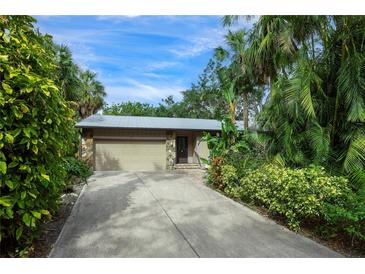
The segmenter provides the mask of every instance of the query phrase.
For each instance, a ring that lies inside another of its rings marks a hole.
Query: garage
[[[95,114],[79,122],[76,126],[81,129],[80,156],[86,163],[96,171],[149,171],[181,169],[201,168],[203,164],[201,158],[207,159],[209,155],[207,144],[202,138],[206,132],[216,135],[220,131],[221,125],[220,121],[215,120],[203,119],[159,117],[127,116],[101,115]]]
[[[95,140],[95,171],[147,171],[164,170],[166,167],[166,140]]]

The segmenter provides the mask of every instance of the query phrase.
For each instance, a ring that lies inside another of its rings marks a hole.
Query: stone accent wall
[[[94,157],[93,153],[94,151],[93,145],[94,147],[93,140],[93,135],[92,130],[83,129],[81,140],[81,157],[89,166],[93,168],[94,164]]]
[[[167,131],[166,134],[166,168],[167,170],[171,170],[175,168],[174,167],[176,156],[176,140],[175,132],[171,131]]]

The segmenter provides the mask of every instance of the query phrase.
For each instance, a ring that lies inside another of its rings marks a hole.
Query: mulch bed
[[[79,184],[74,186],[72,190],[66,193],[62,196],[62,200],[60,208],[57,214],[53,216],[52,220],[41,225],[41,228],[38,235],[33,242],[32,248],[31,248],[28,256],[32,258],[47,258],[59,236],[66,221],[69,216],[76,201],[81,191],[84,184]]]

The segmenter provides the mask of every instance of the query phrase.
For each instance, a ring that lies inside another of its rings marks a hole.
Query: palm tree
[[[249,99],[250,95],[253,91],[252,78],[247,67],[247,63],[246,60],[247,56],[246,43],[246,33],[243,29],[236,32],[228,31],[228,34],[225,36],[228,49],[225,49],[219,46],[215,51],[215,56],[220,60],[230,60],[229,68],[228,70],[231,75],[230,81],[235,81],[236,83],[235,87],[239,89],[238,93],[242,96],[243,108],[243,117],[244,129],[248,130],[249,118]]]
[[[365,65],[364,45],[365,41],[365,21],[364,17],[344,16],[262,16],[254,28],[250,43],[252,48],[251,61],[257,64],[262,63],[267,65],[265,73],[271,77],[273,85],[269,99],[261,116],[262,126],[273,132],[270,143],[273,153],[282,153],[287,162],[297,165],[312,162],[328,165],[330,169],[335,169],[344,172],[361,185],[365,184],[365,77],[364,69]]]
[[[79,114],[82,119],[96,113],[100,109],[101,109],[104,104],[104,97],[107,96],[103,86],[100,82],[96,80],[96,73],[89,70],[87,70],[80,73],[81,89],[81,95],[82,93],[81,99],[79,103]]]
[[[354,16],[261,16],[254,25],[250,34],[246,54],[247,63],[257,77],[256,83],[266,83],[269,87],[268,100],[260,117],[262,127],[270,131],[269,146],[273,154],[280,153],[289,164],[300,165],[312,162],[327,165],[330,170],[345,173],[365,191],[365,50],[365,18]],[[225,16],[222,24],[230,26],[242,18],[241,16]]]
[[[80,81],[78,77],[80,72],[79,67],[74,63],[72,58],[72,54],[70,50],[67,46],[63,45],[55,45],[56,56],[58,65],[58,70],[59,75],[58,76],[59,86],[61,87],[61,91],[63,96],[67,101],[71,101],[75,102],[80,99]]]

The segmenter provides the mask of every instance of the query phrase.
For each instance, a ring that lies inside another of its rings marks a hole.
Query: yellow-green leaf
[[[9,196],[4,196],[0,197],[0,205],[2,205],[6,207],[10,207],[12,204],[12,198],[8,195]]]
[[[0,161],[0,173],[5,174],[6,174],[7,168],[6,162]]]
[[[50,181],[50,179],[49,175],[42,173],[41,176],[48,181]]]
[[[46,215],[50,215],[50,212],[47,210],[43,210],[45,209],[41,210],[40,209],[41,214]]]
[[[8,61],[8,55],[0,55],[0,62],[4,62]]]
[[[7,84],[6,83],[2,83],[2,87],[3,87],[6,93],[11,94],[13,93],[13,91],[11,87]]]
[[[31,225],[31,216],[27,213],[25,213],[22,218],[22,219],[26,226],[30,227]]]
[[[5,137],[8,142],[8,143],[13,144],[14,142],[14,138],[11,134],[7,133],[5,136]]]
[[[31,211],[32,214],[35,218],[40,219],[41,217],[41,213],[40,213],[36,211]]]
[[[30,129],[28,128],[24,128],[23,131],[25,135],[29,138],[31,137],[30,133]]]
[[[6,182],[5,182],[8,187],[12,190],[14,187],[14,183],[10,180],[6,180]]]

